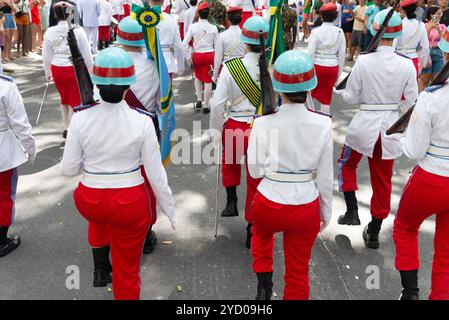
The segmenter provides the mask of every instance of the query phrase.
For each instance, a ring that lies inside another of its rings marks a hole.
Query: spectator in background
[[[442,50],[438,47],[438,43],[442,37],[447,27],[439,21],[440,19],[441,13],[438,6],[432,6],[428,8],[427,21],[426,26],[429,43],[430,51],[430,56],[427,64],[420,74],[419,81],[419,85],[420,91],[424,90],[430,83],[436,74],[443,68],[444,64],[444,55]]]
[[[439,0],[439,10],[441,14],[441,16],[440,23],[445,25],[447,28],[449,25],[449,15],[448,4],[448,0]]]
[[[424,21],[426,17],[426,13],[425,6],[426,8],[425,0],[418,0],[417,3],[417,7],[415,12],[416,16],[416,19],[421,22],[425,22]]]
[[[14,31],[16,29],[16,25],[14,19],[14,14],[17,9],[13,0],[0,0],[0,13],[2,13],[4,18],[1,23],[3,28],[2,43],[2,57],[3,63],[7,63],[11,60],[15,60],[11,56],[12,39]]]
[[[42,48],[43,42],[43,38],[48,27],[48,21],[47,8],[48,4],[45,0],[41,0],[39,4],[39,8],[40,20],[41,22],[38,31],[38,48]]]
[[[190,0],[189,5],[190,3],[190,8],[185,11],[184,28],[184,33],[186,34],[189,27],[193,22],[194,20],[195,14],[197,10],[197,6],[198,0]]]
[[[364,32],[365,26],[364,21],[365,13],[366,9],[365,0],[359,0],[359,5],[357,5],[353,12],[354,22],[353,30],[351,36],[351,46],[349,55],[348,60],[353,61],[356,48],[359,55],[364,47]]]
[[[17,27],[17,52],[21,53],[20,52],[22,47],[22,56],[28,56],[31,49],[31,27],[30,10],[28,0],[15,0],[18,9],[15,15],[15,20]]]
[[[5,19],[6,18],[2,15],[4,14],[0,14],[0,56],[2,52],[4,47],[4,35],[5,31],[3,26]],[[3,73],[2,60],[1,58],[0,61],[0,75]]]
[[[366,50],[373,37],[372,33],[370,31],[372,23],[374,20],[375,15],[382,10],[381,8],[382,4],[382,0],[374,0],[374,4],[370,5],[371,1],[367,2],[367,8],[365,12],[364,24],[365,26],[363,33],[365,38],[364,43],[363,51],[367,51]]]
[[[91,49],[93,54],[97,53],[98,33],[99,21],[99,17],[101,13],[100,0],[78,0],[78,7],[79,13],[83,23],[83,27],[86,33],[88,39],[91,45]]]
[[[334,25],[338,27],[341,27],[342,17],[342,7],[340,3],[335,0],[331,0],[330,2],[336,5],[337,7],[337,16],[335,20],[333,22]],[[329,2],[329,1],[325,1],[326,3]]]
[[[99,50],[109,47],[109,45],[111,30],[112,16],[113,12],[111,3],[107,0],[100,0],[100,15],[98,19],[98,25],[99,23],[98,32]]]
[[[286,0],[282,11],[281,18],[284,34],[284,42],[285,50],[292,50],[295,46],[296,39],[297,33],[297,14],[295,10],[289,6]]]
[[[353,11],[356,7],[352,0],[343,0],[343,3],[341,9],[342,14],[341,17],[341,26],[345,35],[346,42],[346,46],[349,50],[350,53],[352,51],[351,38],[351,34],[353,30],[354,22],[354,15]]]
[[[30,13],[31,19],[30,27],[31,33],[31,51],[36,53],[37,49],[37,38],[38,30],[41,24],[39,10],[39,0],[28,0],[29,2]]]
[[[111,0],[111,2],[113,13],[113,17],[117,20],[118,24],[124,17],[124,13],[123,0]],[[117,25],[114,29],[114,42],[116,39],[118,30],[118,26]]]

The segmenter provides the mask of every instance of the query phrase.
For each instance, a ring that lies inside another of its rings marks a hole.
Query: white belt
[[[84,181],[89,183],[118,183],[123,182],[136,181],[142,179],[140,168],[139,168],[130,172],[124,173],[91,173],[84,171]]]
[[[165,52],[171,52],[171,47],[162,47],[162,51]]]
[[[228,115],[229,118],[251,118],[255,116],[254,111],[244,111],[242,112],[230,112]]]
[[[279,182],[296,183],[302,183],[312,181],[313,175],[313,171],[303,171],[305,172],[295,173],[288,173],[276,172],[265,175],[265,179],[266,178],[270,180]]]
[[[337,55],[335,52],[334,54],[323,52],[325,51],[316,51],[314,56],[323,59],[337,59]]]
[[[361,104],[360,106],[360,110],[363,111],[398,111],[400,110],[400,106],[397,102],[396,104]]]
[[[427,150],[427,154],[438,157],[447,158],[449,161],[449,147],[439,147],[434,145],[430,145],[429,149]]]
[[[404,48],[397,48],[397,52],[404,54],[412,54],[417,53],[417,52],[416,48],[412,49]]]

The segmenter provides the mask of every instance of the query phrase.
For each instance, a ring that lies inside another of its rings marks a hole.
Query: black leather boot
[[[365,227],[362,235],[366,247],[369,248],[374,249],[378,249],[379,247],[379,238],[378,238],[382,223],[383,219],[378,219],[373,217],[371,222]]]
[[[401,282],[403,289],[400,297],[399,300],[419,300],[418,276],[418,270],[413,270],[409,271],[400,271],[401,278]]]
[[[210,112],[210,108],[206,107],[203,108],[203,113],[205,114],[209,114]]]
[[[108,283],[112,283],[111,271],[112,273],[112,266],[109,259],[110,246],[98,248],[92,248],[93,257],[94,263],[94,272],[93,287],[106,287]]]
[[[157,243],[157,238],[155,233],[152,229],[152,226],[150,226],[150,229],[147,234],[144,244],[143,253],[146,254],[151,254],[154,250],[155,247]]]
[[[359,225],[361,224],[359,219],[358,212],[357,199],[354,191],[351,192],[344,192],[345,202],[346,202],[347,210],[345,214],[340,216],[338,219],[338,224],[343,225]]]
[[[250,222],[247,226],[246,230],[247,232],[247,236],[245,246],[246,248],[250,249],[251,247],[252,232],[251,231],[252,225]]]
[[[255,300],[271,300],[272,296],[272,289],[273,285],[272,278],[272,272],[267,272],[265,273],[257,273],[258,285],[257,290],[257,294],[255,298]]]
[[[5,256],[13,251],[19,247],[21,243],[21,240],[19,236],[13,236],[9,237],[7,236],[9,228],[10,227],[6,227],[2,226],[1,228],[0,226],[0,257],[1,257]]]
[[[195,109],[199,110],[200,109],[202,108],[202,101],[197,101],[196,104]]]
[[[236,188],[235,186],[233,187],[228,187],[226,188],[227,196],[227,203],[225,209],[222,211],[221,216],[224,217],[230,217],[237,216],[239,215],[237,205],[237,201]]]

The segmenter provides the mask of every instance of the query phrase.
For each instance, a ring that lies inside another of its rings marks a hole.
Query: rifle
[[[65,4],[60,4],[64,7],[67,7],[65,12],[69,16],[65,15],[68,27],[68,32],[67,41],[70,49],[71,55],[70,59],[74,67],[74,68],[82,105],[91,105],[96,103],[94,99],[93,84],[89,73],[83,57],[78,46],[77,41],[71,21],[71,8]]]
[[[266,57],[266,51],[264,33],[260,30],[259,35],[261,50],[261,54],[259,60],[259,68],[261,88],[262,111],[262,115],[266,115],[271,114],[277,112],[277,106],[273,88],[272,83],[271,76],[268,69],[268,65]]]
[[[393,7],[388,13],[385,18],[380,28],[376,34],[372,39],[369,44],[366,51],[361,54],[366,54],[371,53],[376,51],[382,39],[385,32],[388,27],[388,24],[392,17],[396,9],[399,5],[399,1],[397,1]],[[345,89],[346,85],[351,73],[349,73],[336,87],[337,90]],[[369,30],[366,32],[370,32]]]
[[[406,129],[409,123],[411,116],[416,105],[414,105],[406,111],[386,132],[387,135],[398,133],[403,133]],[[433,86],[442,85],[449,79],[449,60],[443,68],[437,75],[431,83],[428,88]]]

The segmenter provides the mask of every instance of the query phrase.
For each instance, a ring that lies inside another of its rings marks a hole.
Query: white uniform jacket
[[[15,168],[28,161],[27,160],[26,152],[30,158],[34,158],[36,153],[35,141],[31,133],[31,128],[23,102],[22,98],[18,89],[12,78],[0,75],[0,172],[2,172]]]
[[[190,8],[185,11],[184,31],[184,36],[186,35],[189,28],[193,23],[195,15],[197,10],[197,6],[191,6]]]
[[[113,9],[111,4],[112,3],[106,0],[100,0],[100,15],[98,19],[98,22],[99,26],[110,26],[112,22]]]
[[[348,104],[399,104],[404,93],[406,102],[402,107],[405,111],[414,104],[418,95],[418,90],[416,78],[416,70],[411,60],[395,53],[393,47],[381,46],[373,53],[359,56],[348,80],[346,89],[339,92]],[[386,136],[385,132],[400,116],[400,111],[363,111],[359,110],[354,117],[349,125],[345,143],[353,149],[366,156],[372,157],[375,145],[380,134],[382,141],[382,159],[395,159],[403,153],[396,137]]]
[[[228,8],[232,6],[233,7],[238,6],[242,8],[244,12],[251,12],[255,13],[255,8],[258,8],[259,6],[259,0],[255,0],[254,2],[254,6],[252,0],[228,0],[227,2],[227,6]]]
[[[152,113],[161,113],[160,102],[160,86],[157,68],[154,61],[147,58],[146,53],[128,52],[133,59],[136,72],[137,82],[131,86],[131,90],[139,101],[145,106],[146,110]]]
[[[142,162],[150,184],[163,211],[171,221],[175,221],[175,213],[173,197],[161,159],[158,143],[153,123],[149,117],[131,109],[124,101],[114,104],[108,103],[101,100],[99,104],[88,109],[75,113],[71,122],[61,164],[62,174],[69,176],[76,175],[82,169],[86,172],[94,174],[116,174],[130,172],[139,168]],[[115,188],[126,188],[142,184],[145,181],[141,178],[128,181],[100,182],[88,182],[84,177],[81,183],[87,187],[100,189]]]
[[[176,11],[179,16],[179,22],[184,23],[185,23],[185,12],[191,7],[190,2],[190,0],[176,0],[175,5],[175,7],[174,5]]]
[[[50,68],[52,64],[56,66],[71,66],[72,64],[69,59],[71,55],[67,41],[68,29],[67,23],[65,21],[61,21],[55,26],[51,27],[46,31],[45,35],[42,55],[45,73],[48,79],[51,74]],[[92,72],[93,60],[89,41],[83,28],[75,27],[74,31],[80,51],[84,59],[89,72]]]
[[[123,2],[124,4],[123,0],[112,0],[111,2],[113,11],[113,15],[124,15],[124,11]]]
[[[229,29],[219,34],[216,42],[214,64],[214,69],[213,78],[215,82],[219,74],[222,63],[234,58],[240,58],[244,56],[246,52],[245,44],[240,40],[241,34],[241,28],[237,25],[235,26],[230,26]]]
[[[253,106],[242,92],[232,76],[227,66],[224,65],[214,94],[211,101],[210,125],[211,133],[211,137],[215,145],[219,145],[221,138],[221,134],[225,120],[225,118],[232,117],[232,113],[248,112],[254,114],[257,109]],[[251,52],[246,54],[242,61],[249,74],[260,88],[259,69],[259,60],[260,54]],[[244,117],[232,118],[237,121],[248,122],[252,120],[252,116],[246,118]]]
[[[164,12],[163,13],[163,17],[161,21],[157,26],[160,43],[167,66],[169,73],[176,73],[181,76],[184,72],[184,67],[185,59],[181,40],[179,30],[175,18]]]
[[[402,35],[396,39],[396,51],[401,54],[403,54],[413,59],[414,58],[420,57],[420,61],[421,65],[426,64],[429,53],[429,42],[426,28],[424,23],[414,19],[403,18],[402,23],[403,27],[402,31]]]
[[[418,160],[418,165],[425,170],[431,173],[442,176],[449,177],[449,157],[441,157],[429,150],[430,146],[438,147],[449,151],[449,85],[447,84],[441,88],[433,92],[423,91],[419,97],[408,127],[405,136],[401,138],[400,142],[405,155],[411,159]]]
[[[193,53],[200,53],[213,52],[215,47],[218,35],[218,31],[217,27],[211,24],[205,19],[199,19],[198,23],[193,23],[189,28],[183,41],[183,45],[186,57],[190,51],[189,43],[193,38]]]
[[[346,45],[344,34],[342,30],[329,22],[324,22],[321,26],[312,30],[308,43],[307,52],[313,59],[315,64],[328,67],[335,66],[339,66],[339,75],[342,71],[345,63]]]
[[[333,169],[333,150],[332,123],[329,117],[310,111],[302,104],[285,104],[280,107],[277,113],[255,119],[250,136],[248,150],[248,169],[252,178],[263,178],[257,189],[260,193],[273,202],[289,205],[297,205],[310,203],[320,196],[321,220],[329,222],[332,215]],[[316,171],[316,179],[306,182],[282,182],[271,180],[265,176],[272,173],[296,173]]]

